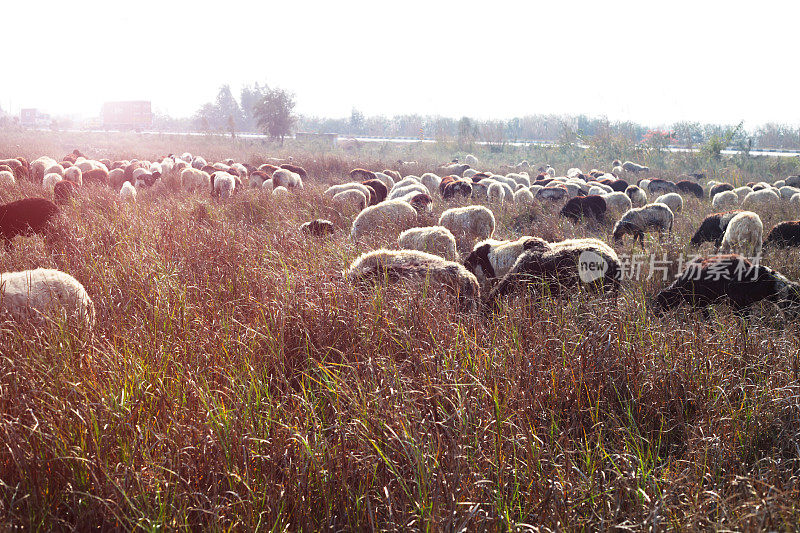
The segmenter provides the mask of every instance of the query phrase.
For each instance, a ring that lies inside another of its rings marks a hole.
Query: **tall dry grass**
[[[368,246],[348,240],[349,214],[334,218],[340,231],[330,240],[308,240],[296,232],[300,223],[317,216],[330,216],[332,205],[319,197],[325,182],[341,180],[351,161],[344,155],[326,154],[301,160],[316,173],[304,192],[283,200],[250,190],[226,202],[168,191],[143,191],[136,204],[122,204],[114,192],[90,187],[63,215],[67,235],[51,245],[37,237],[19,238],[13,251],[0,255],[0,272],[43,266],[62,269],[82,281],[98,308],[98,324],[93,339],[78,338],[57,321],[41,330],[4,321],[0,334],[0,511],[4,528],[46,529],[429,530],[599,530],[796,529],[800,515],[800,383],[798,373],[798,329],[766,306],[747,324],[722,307],[707,322],[684,312],[657,319],[646,310],[646,297],[667,283],[658,279],[627,281],[617,300],[579,293],[565,299],[513,297],[494,316],[458,313],[451,297],[427,286],[359,290],[343,282],[339,272]],[[648,251],[676,260],[710,205],[690,200],[665,242],[647,238]],[[523,231],[553,239],[593,235],[609,240],[610,226],[574,225],[539,207]],[[794,279],[800,278],[795,252],[779,252],[763,260]],[[496,208],[499,237],[511,237],[518,208]],[[0,191],[2,201],[45,194],[37,184]],[[136,155],[135,146],[109,147],[109,156]],[[394,235],[377,234],[369,246],[393,243]],[[74,146],[64,142],[48,154],[59,155]],[[28,157],[42,154],[35,145],[20,150]],[[390,160],[373,159],[363,166],[386,166]],[[447,207],[439,201],[429,223]],[[166,147],[144,147],[143,152],[158,154]],[[274,155],[255,150],[237,157]]]

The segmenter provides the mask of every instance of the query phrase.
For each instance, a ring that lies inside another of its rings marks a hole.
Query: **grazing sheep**
[[[522,188],[514,193],[513,201],[515,205],[526,206],[533,205],[534,201],[534,194],[530,188]],[[473,185],[473,193],[474,189],[475,185]]]
[[[800,188],[800,175],[793,175],[795,176],[790,176],[785,179],[785,185],[796,187]]]
[[[351,188],[338,193],[333,196],[333,202],[342,208],[351,211],[359,212],[368,206],[368,199],[361,190]]]
[[[583,174],[582,170],[579,168],[574,167],[567,170],[566,175],[567,178],[574,178],[578,176]]]
[[[389,177],[394,181],[395,180],[401,180],[402,178],[401,174],[398,171],[389,169],[385,169],[381,172]],[[381,173],[376,172],[376,176]],[[391,188],[389,187],[387,186],[387,188]],[[377,178],[380,179],[382,178]]]
[[[415,208],[407,202],[400,200],[388,200],[375,205],[367,207],[360,212],[353,222],[351,230],[351,236],[353,240],[358,240],[369,233],[399,226],[407,225],[413,223],[417,220],[417,212]]]
[[[488,289],[490,281],[504,277],[514,264],[519,256],[528,249],[535,249],[546,250],[550,249],[550,244],[540,238],[526,236],[514,241],[503,241],[491,239],[487,239],[477,243],[464,261],[464,266],[476,276],[482,288]]]
[[[298,175],[301,180],[308,180],[308,174],[306,170],[302,167],[291,164],[285,163],[281,165],[280,164],[280,168],[288,170],[293,173]],[[236,166],[236,164],[233,165]]]
[[[728,225],[731,219],[742,211],[736,211],[722,212],[709,215],[705,218],[696,232],[690,241],[690,245],[697,246],[705,242],[715,242],[715,247],[719,247]]]
[[[186,168],[180,172],[180,179],[183,189],[189,192],[201,190],[205,191],[209,190],[211,184],[210,175],[207,173],[195,168]]]
[[[408,203],[416,210],[418,214],[425,212],[431,212],[433,200],[429,194],[414,191],[398,199]]]
[[[361,184],[369,187],[374,191],[375,195],[375,203],[381,202],[387,199],[388,191],[387,187],[382,181],[378,179],[372,180],[366,180]]]
[[[776,225],[769,233],[764,243],[764,247],[775,247],[779,248],[788,247],[795,247],[800,246],[800,221],[785,221]]]
[[[746,186],[745,186],[735,188],[731,191],[724,191],[715,196],[715,199],[719,194],[723,194],[726,192],[734,192],[737,196],[737,200],[742,200],[749,193],[753,192],[753,188]]]
[[[334,224],[330,221],[325,219],[316,219],[305,223],[300,226],[300,231],[305,234],[317,237],[322,237],[334,234],[335,230]]]
[[[400,180],[401,178],[398,172],[394,172],[390,175],[385,172],[377,172],[373,174],[375,174],[376,178],[383,182],[387,189],[387,191],[391,190],[394,186],[395,180],[394,176],[396,175],[396,180]]]
[[[633,206],[632,202],[628,195],[624,192],[615,191],[610,193],[603,194],[602,196],[605,201],[607,209],[608,210],[618,214],[623,214],[632,208]]]
[[[445,171],[445,174],[451,175],[455,175],[461,177],[464,171],[465,171],[471,167],[469,165],[465,164],[452,163],[452,164],[443,165],[441,168]]]
[[[49,173],[44,176],[43,183],[43,188],[52,193],[56,184],[64,179],[61,175],[54,173]]]
[[[126,182],[125,177],[125,172],[123,168],[116,168],[109,171],[109,185],[113,188],[118,189]]]
[[[350,190],[356,190],[363,193],[368,202],[375,190],[371,192],[369,187],[360,183],[344,183],[346,184],[335,185],[326,189],[323,194],[324,196],[333,197],[342,192]]]
[[[631,185],[625,189],[625,193],[630,199],[633,207],[642,207],[647,204],[647,194],[639,186],[635,185]]]
[[[465,158],[465,163],[470,166],[472,167],[476,167],[479,163],[478,159],[473,155],[472,154],[468,154]]]
[[[576,197],[569,200],[560,211],[559,215],[568,218],[574,222],[578,222],[582,219],[592,219],[598,222],[603,222],[607,208],[605,199],[598,195],[591,195],[593,196]]]
[[[275,188],[282,186],[288,190],[298,188],[303,189],[303,184],[301,176],[287,169],[281,168],[273,172],[272,177],[273,184]]]
[[[484,201],[488,201],[488,187],[494,182],[488,178],[477,183],[472,183],[472,189],[471,198],[474,200]]]
[[[29,171],[21,161],[17,159],[0,159],[0,165],[5,165],[14,175],[16,181],[18,181],[29,176]]]
[[[59,164],[55,164],[45,169],[44,174],[46,176],[53,173],[57,174],[63,178],[65,169]]]
[[[420,183],[414,183],[401,186],[395,186],[389,193],[387,197],[388,200],[393,200],[401,198],[408,195],[410,193],[416,193],[429,194],[428,190],[425,186]]]
[[[712,199],[717,194],[726,191],[730,191],[734,189],[732,185],[728,183],[716,183],[710,188],[709,195]]]
[[[469,180],[465,180],[458,178],[454,180],[445,181],[444,178],[440,184],[445,186],[442,191],[442,198],[447,200],[457,197],[455,196],[468,197],[472,195],[472,184]]]
[[[0,206],[0,236],[4,242],[6,249],[10,249],[12,245],[11,241],[16,235],[41,234],[46,233],[52,221],[59,211],[58,207],[52,202],[43,198],[27,198]]]
[[[529,176],[525,173],[510,173],[505,176],[506,180],[512,180],[518,185],[523,185],[528,188],[531,184]]]
[[[562,183],[554,186],[548,185],[539,190],[534,197],[539,200],[547,200],[553,202],[557,202],[565,200],[569,197],[569,193],[566,187]]]
[[[778,191],[782,199],[787,200],[796,194],[800,193],[800,188],[789,186],[782,186]]]
[[[741,204],[744,209],[766,212],[776,209],[780,204],[780,196],[772,188],[767,189],[755,190],[745,196]]]
[[[727,210],[735,208],[739,203],[739,198],[736,192],[729,190],[715,194],[712,199],[712,207],[717,210]]]
[[[683,198],[679,194],[675,193],[669,193],[658,197],[654,203],[662,203],[668,206],[673,213],[674,214],[682,211],[683,205]]]
[[[621,166],[624,171],[635,173],[642,172],[646,172],[650,170],[649,167],[637,164],[630,161],[625,161]]]
[[[762,247],[763,225],[761,220],[757,213],[746,211],[742,211],[730,219],[722,239],[719,251],[724,254],[732,253],[736,253],[744,255],[748,257],[756,257],[760,256]]]
[[[31,171],[31,177],[34,183],[42,183],[46,169],[58,164],[55,160],[47,156],[43,156],[34,160],[30,163]],[[9,161],[8,159],[3,161]]]
[[[441,256],[449,261],[457,261],[458,257],[457,244],[454,236],[448,229],[442,226],[425,227],[411,228],[401,233],[398,239],[398,244],[401,249],[417,250]]]
[[[440,185],[442,180],[439,176],[433,173],[425,173],[420,177],[420,182],[426,187],[427,187],[431,194],[435,191],[439,190]]]
[[[600,195],[613,192],[615,191],[609,186],[598,182],[594,182],[587,191],[586,195]]]
[[[625,213],[622,217],[615,225],[613,232],[613,238],[615,242],[621,242],[626,234],[633,235],[634,245],[638,238],[643,247],[644,245],[644,233],[653,231],[657,231],[660,235],[665,231],[671,232],[674,219],[674,215],[670,208],[664,204],[660,203],[652,203],[639,208],[634,208]]]
[[[456,296],[459,302],[459,309],[463,311],[471,311],[475,309],[480,297],[480,291],[476,277],[458,263],[446,260],[439,256],[415,250],[392,250],[381,249],[363,254],[354,261],[344,274],[345,279],[353,283],[362,283],[366,281],[385,282],[397,282],[405,279],[429,284],[432,289],[442,288]]]
[[[68,203],[70,199],[77,194],[77,186],[72,182],[68,180],[63,180],[54,186],[54,200],[57,205],[64,205]]]
[[[472,168],[465,170],[461,177],[465,178],[471,178],[477,174],[478,174],[478,171]]]
[[[493,235],[495,228],[495,219],[491,210],[482,206],[467,206],[465,207],[452,208],[443,212],[439,219],[438,224],[450,230],[456,238],[460,250],[465,251],[470,250],[475,241],[487,239]]]
[[[94,168],[86,171],[82,171],[82,180],[83,184],[96,184],[103,185],[107,186],[109,182],[108,175],[108,171],[104,168]]]
[[[129,182],[124,182],[120,190],[119,194],[122,199],[127,200],[136,201],[137,191],[135,187]]]
[[[612,191],[617,192],[624,192],[629,186],[628,182],[622,179],[615,179],[615,180],[606,184],[611,187]]]
[[[354,181],[360,182],[372,179],[377,179],[376,174],[370,171],[360,168],[356,168],[349,172],[350,179]]]
[[[285,197],[290,195],[289,189],[283,186],[277,186],[272,189],[272,196],[276,197]]]
[[[659,179],[651,179],[647,185],[648,192],[652,195],[660,195],[677,192],[677,186],[672,182],[667,180]]]
[[[764,266],[751,263],[747,258],[734,254],[697,258],[687,263],[686,268],[670,286],[658,292],[653,300],[655,311],[660,314],[684,303],[694,309],[701,309],[706,316],[708,307],[714,304],[728,302],[737,312],[748,311],[754,303],[764,300],[773,302],[796,317],[800,302],[800,285],[790,281],[778,272]]]
[[[252,188],[261,188],[266,180],[271,179],[267,173],[263,171],[258,170],[251,173],[249,177],[249,186]]]
[[[75,278],[59,270],[39,268],[38,269],[15,272],[0,273],[0,308],[11,315],[15,321],[24,322],[32,319],[38,320],[46,316],[52,317],[54,312],[73,320],[77,320],[80,325],[90,331],[95,321],[95,311],[93,303],[85,289]]]
[[[625,171],[623,167],[621,166],[613,166],[611,173],[616,176],[618,177],[622,175]]]
[[[702,186],[694,182],[686,180],[681,180],[676,183],[676,186],[679,191],[684,193],[691,194],[700,199],[704,198],[704,191]]]
[[[793,195],[789,200],[789,206],[793,207],[796,211],[800,211],[800,193]]]
[[[223,171],[213,173],[210,178],[211,186],[211,196],[225,199],[231,197],[235,191],[236,185],[235,176]]]
[[[559,294],[562,288],[584,285],[595,290],[616,290],[619,286],[622,269],[617,253],[605,243],[596,239],[574,239],[555,243],[549,243],[549,247],[535,246],[524,251],[518,258],[512,267],[488,295],[487,302],[496,303],[501,297],[524,287],[535,289],[539,286],[545,285],[551,294]]]
[[[498,182],[493,182],[488,186],[487,191],[487,198],[490,203],[497,203],[501,204],[505,201],[506,192],[502,184]]]
[[[16,184],[16,180],[13,172],[4,170],[5,171],[0,171],[0,186],[11,186]]]

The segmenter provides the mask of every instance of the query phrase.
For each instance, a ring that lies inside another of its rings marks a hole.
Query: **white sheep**
[[[498,182],[494,182],[487,188],[487,195],[489,203],[496,203],[503,204],[506,194],[506,192],[502,184]],[[513,192],[512,195],[513,198]]]
[[[16,180],[13,172],[9,171],[0,171],[0,186],[11,186],[16,184]]]
[[[530,188],[522,188],[514,193],[513,201],[514,200],[514,205],[527,206],[533,205],[534,201],[534,195]]]
[[[733,253],[737,253],[749,258],[760,256],[762,247],[763,228],[763,224],[758,214],[750,211],[744,211],[734,216],[728,224],[723,236],[719,252],[723,254]]]
[[[471,167],[476,167],[479,163],[478,158],[471,154],[467,154],[465,158],[465,163],[469,165]]]
[[[418,185],[422,183],[420,178],[414,175],[409,175],[394,183],[394,188],[399,188],[408,186],[413,185]]]
[[[270,192],[270,193],[273,192],[273,183],[271,179],[267,179],[262,182],[261,187],[262,190]]]
[[[586,192],[587,195],[600,195],[615,192],[610,186],[604,184],[598,183],[591,183],[589,188]]]
[[[654,203],[662,203],[668,206],[673,213],[673,214],[677,213],[681,211],[683,207],[683,198],[677,193],[668,193],[658,197]]]
[[[722,211],[735,208],[739,203],[739,197],[735,191],[724,191],[715,195],[712,200],[712,206],[715,210]]]
[[[57,163],[47,168],[46,168],[44,173],[45,175],[53,173],[57,174],[63,178],[64,177],[64,173],[65,169],[59,164]]]
[[[525,236],[513,241],[506,241],[491,239],[487,239],[477,243],[464,261],[465,267],[476,276],[482,289],[488,289],[490,280],[503,278],[514,264],[517,259],[524,251],[529,249],[546,250],[550,248],[550,244],[538,237]]]
[[[95,319],[95,311],[93,303],[83,286],[73,277],[59,270],[39,268],[38,269],[0,274],[0,308],[7,312],[16,320],[21,322],[30,319],[40,319],[44,316],[51,316],[55,311],[58,315],[77,320],[80,324],[88,329],[93,327]]]
[[[284,186],[280,185],[275,187],[272,190],[272,196],[277,197],[285,197],[290,195],[289,190]]]
[[[779,188],[779,193],[782,199],[787,200],[791,198],[795,194],[800,193],[800,188],[789,186],[783,186]]]
[[[407,225],[417,220],[417,211],[407,202],[400,200],[388,200],[366,208],[360,212],[353,222],[351,230],[351,239],[358,240],[365,235],[377,231],[381,231],[388,227],[394,227],[398,225]]]
[[[425,227],[411,228],[401,233],[398,239],[398,244],[401,249],[406,249],[417,250],[437,255],[442,257],[450,261],[458,261],[458,254],[456,240],[452,233],[446,228],[442,226]]]
[[[624,172],[624,170],[622,166],[613,166],[611,173],[618,177],[622,175]]]
[[[629,185],[625,190],[625,194],[630,198],[633,207],[642,207],[647,204],[647,195],[643,189],[636,185]]]
[[[62,176],[56,173],[49,173],[44,176],[43,183],[43,188],[52,193],[57,183],[63,180]]]
[[[607,210],[621,214],[625,213],[633,207],[631,199],[623,192],[615,191],[599,195],[606,201]]]
[[[386,200],[393,200],[401,198],[413,193],[421,193],[430,195],[431,194],[427,187],[422,184],[417,182],[404,185],[396,185],[388,195]]]
[[[439,187],[441,183],[441,177],[433,173],[425,173],[420,177],[420,182],[426,187],[427,187],[431,194],[437,191],[439,191]]]
[[[199,190],[207,191],[210,187],[210,175],[207,173],[198,169],[192,168],[185,168],[180,175],[180,179],[183,189],[189,192],[193,192]]]
[[[742,206],[745,210],[768,212],[777,208],[780,204],[780,195],[771,188],[765,188],[747,194],[742,202]]]
[[[343,274],[344,278],[353,283],[361,283],[369,280],[377,282],[394,282],[402,280],[420,281],[434,289],[443,288],[458,298],[460,309],[466,311],[474,310],[479,302],[480,292],[477,280],[466,268],[458,263],[447,260],[439,256],[415,250],[394,250],[380,249],[360,255]]]
[[[360,190],[353,188],[352,188],[341,191],[333,196],[333,202],[340,206],[342,208],[351,211],[359,212],[365,208],[369,203],[368,197]]]
[[[350,190],[356,190],[363,193],[367,197],[368,203],[371,196],[370,188],[360,183],[355,182],[345,183],[346,184],[334,185],[329,187],[324,191],[323,195],[333,198],[339,193]]]
[[[482,206],[467,206],[449,209],[443,212],[437,223],[449,229],[456,238],[460,249],[465,251],[471,249],[473,244],[477,240],[489,239],[493,234],[495,229],[495,218],[491,210]]]
[[[512,180],[517,184],[521,184],[527,187],[531,185],[530,179],[528,175],[523,173],[508,173],[505,177]]]
[[[620,220],[616,223],[613,232],[613,238],[615,242],[621,242],[623,238],[626,234],[632,234],[634,239],[634,244],[638,238],[643,247],[644,233],[653,231],[657,231],[660,234],[666,231],[671,232],[674,219],[674,215],[668,206],[662,203],[651,203],[639,208],[633,208],[624,214]]]
[[[741,186],[743,187],[738,187],[733,189],[732,192],[734,192],[737,196],[737,202],[745,198],[748,193],[754,192],[752,188],[748,186]]]
[[[535,194],[535,198],[541,200],[548,200],[553,202],[557,202],[569,198],[569,193],[566,187],[561,184],[557,186],[546,185]]]
[[[213,195],[220,198],[230,198],[235,191],[236,181],[234,176],[226,172],[216,172],[214,175],[214,182]]]
[[[799,212],[800,210],[800,193],[799,193],[792,196],[789,201],[789,206],[794,209],[795,209],[795,213]]]
[[[137,193],[136,188],[129,182],[127,181],[122,184],[119,194],[122,199],[127,200],[136,201]]]
[[[287,169],[280,168],[280,169],[274,171],[272,175],[272,180],[275,188],[282,187],[289,189],[298,188],[303,189],[303,183],[300,175]]]
[[[473,178],[471,177],[478,173],[477,169],[472,168],[465,170],[462,175],[463,178]],[[421,177],[424,177],[424,173],[423,176]]]
[[[37,183],[41,183],[44,177],[46,169],[58,164],[58,162],[48,156],[42,156],[30,162],[31,179]]]
[[[387,189],[387,191],[392,189],[394,185],[394,181],[392,177],[382,172],[374,172],[376,178],[383,182]]]
[[[566,175],[569,178],[574,178],[583,173],[580,168],[579,168],[574,167],[567,170]]]
[[[112,188],[116,189],[120,188],[125,180],[124,173],[126,172],[121,168],[112,169],[109,173],[109,184]],[[75,167],[70,167],[68,170]]]

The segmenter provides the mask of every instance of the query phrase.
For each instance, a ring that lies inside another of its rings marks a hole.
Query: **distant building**
[[[51,123],[51,118],[49,114],[40,113],[37,108],[27,108],[25,109],[21,109],[20,114],[20,124],[24,127],[48,127]]]
[[[108,102],[103,105],[101,116],[104,129],[135,130],[152,127],[153,117],[150,101],[122,101],[120,102]]]

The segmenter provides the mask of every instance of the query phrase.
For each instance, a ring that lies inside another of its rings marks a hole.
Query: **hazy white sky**
[[[354,107],[368,115],[414,113],[457,117],[504,118],[541,113],[587,114],[656,125],[683,120],[731,123],[745,120],[748,128],[770,120],[800,125],[796,31],[800,2],[635,1],[551,0],[540,2],[404,0],[400,2],[338,0],[317,2],[294,0],[260,2],[229,0],[208,3],[162,0],[135,1],[4,1],[2,62],[4,74],[0,89],[0,105],[6,111],[35,106],[46,112],[97,116],[104,100],[151,99],[154,108],[178,116],[191,115],[202,103],[212,100],[221,84],[229,83],[237,96],[240,87],[258,80],[295,92],[298,112],[331,117],[347,116]]]

